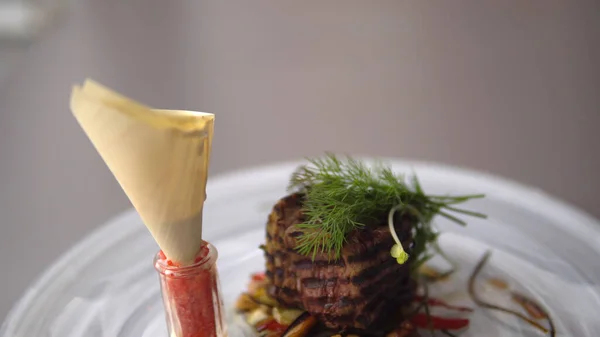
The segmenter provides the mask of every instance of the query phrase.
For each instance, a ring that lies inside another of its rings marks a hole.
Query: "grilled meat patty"
[[[385,328],[386,319],[397,321],[400,317],[390,317],[390,313],[394,313],[412,301],[416,287],[409,274],[410,261],[400,266],[389,254],[394,242],[387,225],[387,214],[382,215],[381,223],[374,226],[366,226],[349,234],[339,259],[333,260],[322,254],[315,257],[300,255],[296,250],[297,241],[305,229],[301,229],[296,226],[305,220],[302,210],[303,194],[292,194],[280,200],[274,207],[268,219],[265,250],[266,262],[266,274],[270,284],[270,292],[282,305],[304,309],[315,316],[329,328],[344,330],[367,330],[371,331]],[[412,229],[414,221],[407,217],[398,216],[395,228],[405,248],[412,244]]]

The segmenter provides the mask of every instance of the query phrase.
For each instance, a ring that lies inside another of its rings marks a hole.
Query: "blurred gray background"
[[[153,107],[210,111],[217,115],[211,175],[239,168],[319,154],[325,150],[435,161],[487,171],[541,188],[599,217],[600,163],[600,1],[413,1],[238,1],[76,0],[61,23],[19,56],[0,88],[0,254],[3,258],[0,294],[0,320],[38,273],[75,242],[130,205],[67,108],[71,86],[89,76]]]

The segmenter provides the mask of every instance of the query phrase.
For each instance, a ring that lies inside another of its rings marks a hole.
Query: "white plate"
[[[461,194],[486,193],[486,199],[470,201],[467,208],[488,214],[489,220],[469,219],[469,226],[462,228],[441,219],[436,220],[442,230],[441,244],[453,258],[461,263],[461,271],[453,278],[452,287],[464,289],[466,277],[485,250],[492,248],[494,252],[484,273],[508,279],[512,286],[532,295],[548,308],[556,323],[559,336],[596,337],[600,335],[600,263],[600,223],[591,217],[540,192],[502,179],[476,172],[424,163],[389,160],[396,172],[416,172],[426,192],[434,194],[454,193]],[[0,337],[44,336],[49,337],[163,337],[166,332],[157,276],[152,264],[152,258],[158,248],[134,211],[129,211],[119,216],[74,247],[48,269],[30,288],[9,314],[0,331]],[[246,285],[249,273],[263,269],[263,257],[257,246],[264,240],[264,227],[268,213],[276,200],[284,195],[289,176],[300,161],[238,172],[218,177],[209,182],[207,202],[205,208],[205,238],[219,249],[219,268],[225,301],[228,308]],[[462,336],[540,336],[540,334],[504,315],[477,309],[472,318],[472,326]],[[234,337],[241,333],[232,326],[229,334]]]

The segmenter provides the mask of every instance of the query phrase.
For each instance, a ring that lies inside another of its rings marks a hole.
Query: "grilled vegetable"
[[[272,307],[274,307],[278,305],[277,301],[267,294],[267,291],[265,287],[260,287],[262,288],[258,288],[252,296],[253,299],[260,304],[266,305]]]
[[[251,311],[258,308],[260,304],[256,302],[249,294],[245,293],[242,293],[238,298],[235,305],[237,311],[244,312]]]
[[[311,329],[316,325],[317,321],[315,317],[310,315],[308,312],[305,312],[297,318],[288,328],[284,333],[282,337],[302,337],[307,336]]]
[[[403,321],[397,329],[387,334],[386,337],[408,337],[412,335],[415,331],[415,327],[408,321]]]
[[[272,314],[276,321],[284,325],[291,325],[297,318],[301,316],[303,312],[302,310],[294,309],[287,309],[280,307],[274,307],[273,310]]]
[[[257,308],[249,313],[246,317],[246,322],[252,326],[256,326],[259,323],[266,320],[271,319],[273,318],[270,316],[264,311],[260,308]]]

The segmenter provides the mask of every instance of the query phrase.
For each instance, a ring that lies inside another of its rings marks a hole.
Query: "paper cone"
[[[214,124],[214,115],[200,112],[169,110],[153,110],[114,92],[92,81],[86,81],[82,88],[77,86],[73,88],[70,105],[73,114],[121,186],[167,258],[182,265],[193,263],[202,243],[202,215]]]

